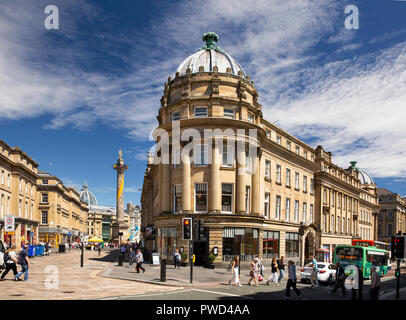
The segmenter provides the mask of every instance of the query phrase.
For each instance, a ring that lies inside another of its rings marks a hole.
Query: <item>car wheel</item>
[[[306,283],[306,279],[302,278],[301,279],[301,283]]]

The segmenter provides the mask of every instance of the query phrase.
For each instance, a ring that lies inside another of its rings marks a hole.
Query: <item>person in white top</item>
[[[16,248],[17,247],[13,246],[7,250],[4,256],[5,260],[6,268],[0,278],[0,281],[4,281],[5,276],[7,275],[10,270],[12,270],[14,275],[14,278],[17,274],[17,266],[16,264],[18,263],[17,256],[16,251],[15,253]]]
[[[233,275],[231,280],[229,280],[229,285],[232,285],[232,281],[233,283],[234,281],[235,285],[242,286],[240,282],[239,275],[239,256],[235,256],[235,257],[232,264],[232,273]]]

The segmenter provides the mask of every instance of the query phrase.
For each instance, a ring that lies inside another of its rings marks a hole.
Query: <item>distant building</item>
[[[405,217],[406,213],[406,200],[398,194],[388,190],[384,188],[378,188],[377,190],[379,198],[379,201],[381,208],[378,218],[378,231],[377,229],[378,240],[386,242],[391,242],[391,237],[399,232],[406,233],[406,221]]]
[[[96,197],[89,189],[87,183],[85,182],[80,192],[80,196],[81,200],[89,204],[89,208],[87,224],[87,232],[90,237],[96,236],[106,241],[110,241],[112,238],[112,225],[116,220],[116,206],[105,206],[99,205]],[[124,212],[124,220],[126,224],[130,226],[130,230],[136,227],[141,228],[141,217],[140,208],[129,202],[127,204],[127,208]],[[139,241],[139,235],[137,235],[133,241]]]

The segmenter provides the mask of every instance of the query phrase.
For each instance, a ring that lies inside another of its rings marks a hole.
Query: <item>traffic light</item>
[[[393,254],[394,258],[404,259],[405,257],[405,236],[397,236],[393,237],[393,243],[392,248],[393,246]]]
[[[183,240],[192,240],[192,218],[183,218],[182,221],[182,232]]]

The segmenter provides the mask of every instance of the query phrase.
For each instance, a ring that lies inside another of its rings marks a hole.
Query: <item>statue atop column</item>
[[[117,194],[116,201],[116,221],[112,224],[112,228],[113,240],[118,241],[123,241],[127,240],[128,236],[128,227],[124,220],[124,171],[128,169],[128,166],[124,163],[123,156],[121,148],[118,153],[119,157],[117,161],[112,167],[117,171],[117,180],[116,191],[117,189],[116,196]],[[121,237],[119,236],[121,232]]]

